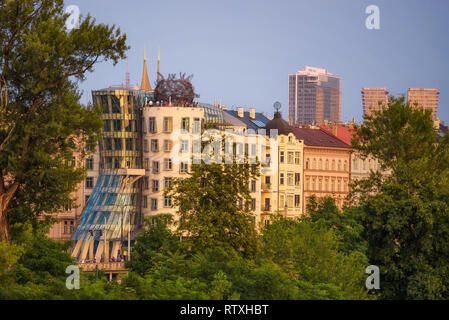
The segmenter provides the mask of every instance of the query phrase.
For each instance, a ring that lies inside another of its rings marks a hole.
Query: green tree
[[[254,256],[258,249],[258,239],[251,207],[251,196],[249,188],[249,182],[258,175],[258,165],[252,165],[247,162],[240,164],[235,163],[227,164],[209,163],[193,164],[187,178],[183,179],[174,179],[173,185],[166,190],[166,194],[173,197],[174,205],[178,206],[179,222],[179,230],[189,236],[185,242],[194,250],[202,251],[207,248],[219,247],[237,250],[248,256]]]
[[[448,291],[449,231],[449,135],[440,139],[433,126],[430,111],[411,106],[402,99],[391,98],[388,109],[377,113],[372,117],[368,117],[363,125],[357,129],[358,139],[354,139],[353,144],[355,149],[365,156],[373,156],[381,160],[383,168],[391,170],[391,174],[381,178],[372,176],[364,182],[362,187],[356,188],[355,193],[359,195],[361,200],[356,210],[357,217],[365,229],[362,234],[368,244],[367,254],[370,263],[379,266],[381,274],[381,296],[385,299],[445,299],[449,297]],[[377,193],[366,193],[374,185]]]
[[[147,220],[145,222],[145,226],[143,232],[136,238],[136,242],[133,251],[133,260],[126,262],[126,267],[135,272],[143,276],[154,267],[154,260],[158,254],[170,252],[175,252],[179,247],[179,242],[180,236],[169,229],[173,224],[173,219],[172,215],[159,215],[154,217],[153,216],[153,221]]]
[[[85,155],[84,148],[93,149],[102,125],[101,117],[97,108],[87,108],[81,105],[78,85],[98,62],[112,60],[114,64],[125,57],[126,43],[126,36],[121,34],[119,29],[102,24],[95,24],[95,20],[89,15],[80,21],[79,28],[68,31],[64,23],[69,15],[64,13],[64,0],[30,0],[14,1],[0,0],[0,94],[2,98],[0,107],[0,240],[10,240],[10,222],[17,218],[26,220],[42,212],[53,212],[72,202],[70,194],[83,178],[85,173],[83,166],[74,167],[71,162],[74,152],[79,152],[80,161]]]
[[[364,273],[367,265],[367,258],[362,252],[356,251],[345,252],[341,250],[342,240],[336,233],[335,228],[330,228],[320,221],[315,222],[310,219],[297,220],[287,219],[279,215],[273,219],[272,223],[263,229],[263,251],[268,259],[274,262],[284,270],[291,280],[295,282],[300,290],[299,299],[364,299],[368,298],[364,282],[366,278]]]

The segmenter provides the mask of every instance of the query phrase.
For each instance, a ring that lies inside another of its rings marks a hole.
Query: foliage
[[[174,179],[173,184],[166,190],[166,194],[173,197],[174,205],[178,207],[179,221],[179,231],[188,234],[188,239],[184,242],[193,249],[201,251],[207,248],[222,247],[236,250],[247,256],[255,256],[258,250],[258,241],[251,206],[251,196],[249,188],[250,181],[258,176],[258,165],[250,165],[247,161],[241,164],[235,163],[223,165],[218,163],[202,164],[193,164],[187,178],[181,179]]]
[[[401,98],[397,99],[392,98],[390,102],[389,108],[369,118],[357,131],[361,139],[353,142],[355,149],[366,155],[372,155],[381,159],[385,167],[391,169],[391,173],[380,182],[371,177],[364,182],[367,186],[378,184],[377,194],[367,193],[362,188],[356,191],[362,194],[360,204],[353,209],[357,218],[364,227],[362,235],[368,244],[368,255],[370,263],[379,266],[381,274],[381,296],[385,299],[448,299],[448,293],[449,229],[449,135],[439,140],[428,111],[413,108]]]
[[[64,23],[69,15],[64,12],[64,2],[60,0],[34,0],[12,1],[0,0],[0,74],[2,95],[8,99],[2,99],[0,113],[0,240],[10,240],[9,225],[16,222],[25,222],[43,212],[56,212],[64,206],[73,203],[70,194],[84,177],[85,171],[81,162],[86,154],[84,150],[92,150],[98,138],[102,124],[99,110],[95,107],[81,106],[78,85],[98,62],[111,60],[114,64],[124,57],[126,36],[122,35],[119,29],[102,24],[95,24],[95,19],[88,15],[80,21],[79,28],[68,31]],[[72,163],[72,158],[75,153],[80,161],[76,167]]]

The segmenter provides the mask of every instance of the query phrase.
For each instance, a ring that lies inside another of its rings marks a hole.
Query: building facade
[[[439,90],[436,88],[408,88],[408,101],[412,107],[416,105],[425,109],[430,109],[432,112],[432,117],[434,121],[437,120],[438,105],[439,97]]]
[[[341,77],[333,75],[324,69],[306,66],[305,70],[301,70],[294,74],[289,74],[289,123],[293,125],[318,124],[323,123],[325,120],[337,123],[341,120]]]
[[[363,87],[362,90],[363,114],[364,117],[372,115],[374,111],[381,111],[384,106],[388,106],[389,92],[388,94],[387,88],[375,87]]]
[[[306,206],[309,201],[311,196],[314,195],[318,198],[329,196],[334,198],[338,207],[342,207],[349,192],[349,185],[351,177],[351,151],[350,146],[332,135],[318,128],[294,128],[293,131],[297,139],[304,140],[304,179],[303,202],[303,211],[306,212]]]

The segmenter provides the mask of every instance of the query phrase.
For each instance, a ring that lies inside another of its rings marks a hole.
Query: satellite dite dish
[[[273,104],[274,109],[275,109],[278,113],[281,108],[281,103],[277,101]]]

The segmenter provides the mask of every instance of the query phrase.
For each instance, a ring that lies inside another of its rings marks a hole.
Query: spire
[[[140,89],[146,91],[152,91],[152,89],[150,84],[148,75],[147,71],[146,58],[146,50],[144,46],[144,60],[143,71],[142,80],[141,84]]]
[[[158,49],[158,57],[157,72],[157,82],[161,81],[160,80],[160,56],[159,47]]]

